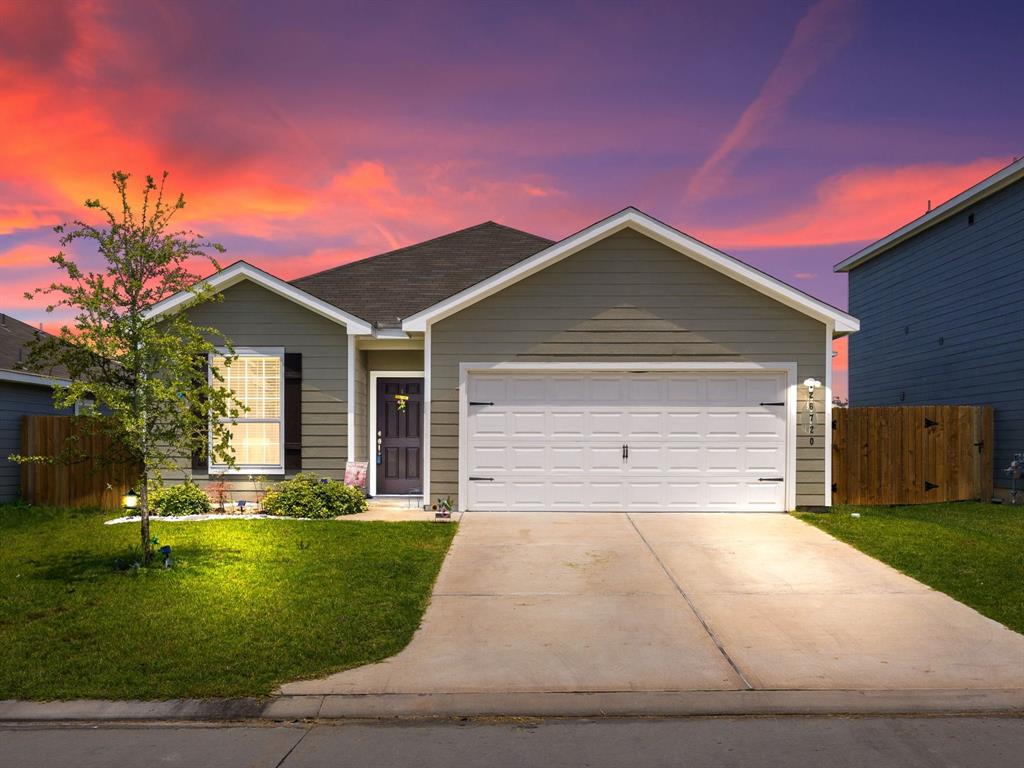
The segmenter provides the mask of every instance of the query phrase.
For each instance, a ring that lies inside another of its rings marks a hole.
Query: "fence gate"
[[[22,416],[20,454],[55,457],[61,455],[71,441],[77,453],[86,458],[68,463],[26,463],[21,465],[21,496],[27,501],[34,504],[81,508],[86,507],[97,507],[108,510],[120,510],[121,500],[138,478],[138,473],[133,467],[103,461],[101,457],[109,456],[112,447],[109,438],[101,434],[96,434],[87,429],[87,420],[72,416],[44,415]]]
[[[993,491],[993,408],[989,406],[935,405],[927,406],[833,408],[833,457],[832,461],[833,503],[897,505],[991,498]]]

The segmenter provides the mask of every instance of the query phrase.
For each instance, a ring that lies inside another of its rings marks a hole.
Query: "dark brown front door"
[[[381,494],[422,494],[422,484],[423,378],[378,378],[377,386],[376,478],[376,493]]]

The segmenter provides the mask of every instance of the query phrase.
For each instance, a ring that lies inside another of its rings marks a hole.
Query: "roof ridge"
[[[412,249],[446,240],[457,235],[489,225],[495,226],[549,242],[554,242],[540,236],[504,225],[491,220],[466,227],[405,246],[351,261],[299,277],[289,281],[292,285],[297,282],[347,268],[356,264],[361,264],[387,256],[398,254]]]

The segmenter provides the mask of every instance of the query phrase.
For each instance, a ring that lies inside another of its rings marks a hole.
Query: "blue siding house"
[[[1024,452],[1024,160],[1019,160],[907,225],[838,264],[835,269],[849,274],[849,311],[861,320],[861,331],[849,338],[850,406],[917,404],[992,404],[995,414],[994,480],[997,488],[1007,488],[1011,482],[1005,471],[1015,453]]]
[[[53,404],[53,385],[67,381],[61,378],[67,372],[55,371],[53,377],[27,372],[20,369],[26,343],[36,335],[42,332],[5,314],[0,314],[0,502],[17,501],[20,493],[20,466],[8,460],[8,455],[21,453],[21,420],[23,415],[39,415],[70,414],[74,410],[55,411]]]

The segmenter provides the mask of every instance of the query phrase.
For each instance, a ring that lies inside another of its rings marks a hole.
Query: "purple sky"
[[[1023,152],[1021,3],[826,1],[817,2],[519,3],[242,3],[0,2],[0,272],[4,311],[32,322],[52,319],[19,293],[54,276],[46,257],[55,250],[51,225],[76,214],[84,198],[109,195],[108,173],[116,167],[141,174],[171,170],[171,182],[188,196],[187,223],[228,246],[227,262],[244,258],[286,279],[490,219],[558,239],[630,203],[831,303],[845,307],[845,277],[831,274],[831,264],[975,182]],[[837,360],[837,390],[844,388],[845,356]]]

